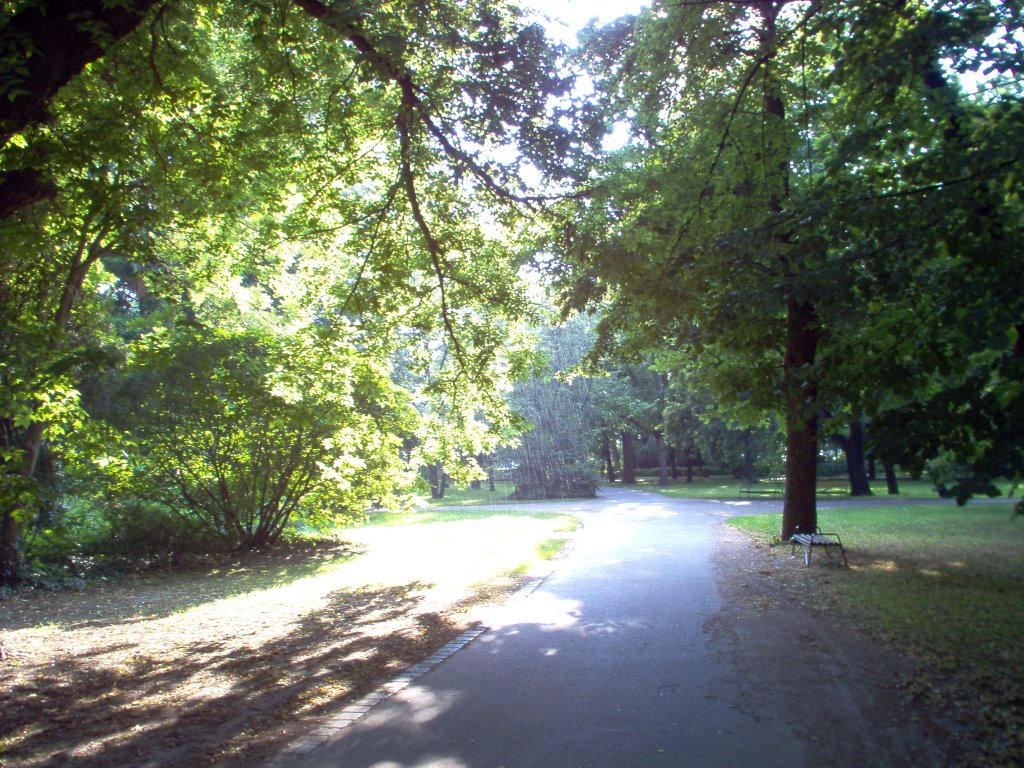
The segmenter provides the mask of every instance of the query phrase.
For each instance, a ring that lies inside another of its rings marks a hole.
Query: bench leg
[[[812,545],[808,544],[803,545],[804,553],[805,566],[809,567]]]

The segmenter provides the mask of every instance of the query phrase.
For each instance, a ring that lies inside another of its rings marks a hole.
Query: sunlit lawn
[[[468,487],[448,487],[445,491],[444,497],[440,499],[433,499],[428,496],[422,500],[430,506],[471,506],[512,503],[508,497],[514,492],[514,484],[510,482],[496,482],[494,491],[489,490],[489,485],[485,480],[480,488],[476,489]]]
[[[338,543],[296,541],[275,550],[192,570],[150,575],[44,597],[18,593],[0,602],[0,641],[11,663],[0,664],[0,765],[37,766],[59,764],[126,765],[124,755],[131,750],[132,765],[157,764],[171,748],[182,766],[206,764],[215,753],[218,765],[254,765],[283,745],[287,733],[266,723],[306,721],[306,727],[430,653],[477,618],[473,611],[508,594],[534,566],[560,552],[576,524],[570,516],[509,508],[498,511],[426,511],[405,515],[376,515],[363,525],[338,530]]]
[[[410,577],[437,583],[450,577],[464,584],[487,579],[491,575],[521,572],[539,560],[548,558],[558,551],[576,527],[576,520],[572,516],[510,506],[499,510],[457,509],[450,510],[426,508],[417,512],[375,513],[364,525],[343,531],[345,538],[367,546],[371,553],[380,552],[389,563],[383,576],[394,580],[396,571],[408,570]]]
[[[428,496],[420,499],[423,504],[430,507],[467,506],[476,506],[500,504],[531,505],[545,504],[545,500],[515,499],[509,498],[515,489],[515,484],[511,482],[496,482],[494,491],[489,490],[489,485],[485,480],[481,488],[475,489],[468,487],[450,487],[445,490],[444,498],[433,499]],[[569,499],[557,499],[553,501],[566,501]]]
[[[810,569],[790,573],[804,578],[809,598],[820,605],[849,612],[878,637],[889,639],[919,660],[924,671],[915,682],[916,691],[938,704],[957,702],[965,717],[981,721],[991,765],[1011,765],[1024,756],[1024,637],[1024,519],[1013,518],[1011,503],[973,503],[962,509],[951,505],[881,506],[819,511],[820,528],[841,534],[852,568],[828,567],[828,558],[816,552]],[[781,523],[779,514],[736,518],[729,523],[766,541],[778,540]],[[790,545],[779,544],[780,556],[789,555]]]

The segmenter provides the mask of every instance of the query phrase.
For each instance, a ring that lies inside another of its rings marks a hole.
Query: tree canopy
[[[1011,245],[1019,236],[1020,86],[1020,10],[1012,3],[767,2],[741,3],[654,3],[651,10],[607,28],[593,30],[580,51],[611,114],[633,126],[633,142],[593,166],[592,196],[566,208],[562,242],[571,270],[562,277],[568,303],[578,307],[608,303],[600,331],[605,349],[678,347],[691,353],[701,377],[723,402],[744,410],[777,411],[787,432],[787,492],[782,535],[815,526],[814,475],[820,424],[830,414],[851,413],[876,419],[878,448],[912,466],[912,456],[958,455],[967,444],[1009,458],[998,435],[1002,417],[1015,413],[1019,396],[1020,262]],[[887,427],[909,419],[921,424],[930,442]],[[942,424],[941,413],[959,410],[978,414],[968,425]],[[963,81],[970,75],[980,84],[972,92]],[[1012,475],[1005,460],[996,471]]]
[[[561,431],[589,484],[589,451],[610,456],[615,439],[647,434],[658,450],[753,445],[751,430],[777,422],[784,430],[787,490],[782,535],[816,525],[814,490],[819,438],[858,425],[875,456],[916,472],[928,469],[961,501],[1000,478],[1020,479],[1024,310],[1019,257],[1022,13],[1019,2],[828,0],[656,1],[640,14],[585,30],[575,51],[563,50],[513,2],[328,4],[313,0],[191,2],[19,0],[0,10],[0,582],[22,579],[22,537],[61,493],[89,499],[88,512],[112,525],[134,515],[183,516],[229,546],[266,546],[295,520],[320,526],[405,497],[425,464],[471,478],[475,461],[543,417],[545,397],[579,429]],[[535,378],[511,396],[512,383],[538,371],[528,329],[543,316],[522,276],[527,265],[558,285],[564,310],[598,313],[593,360],[606,359],[604,374],[582,400],[566,384]],[[602,142],[624,126],[630,140],[610,150]],[[715,434],[727,422],[749,431]]]
[[[3,304],[3,580],[18,581],[20,531],[35,516],[38,456],[49,447],[70,461],[78,442],[87,455],[96,451],[87,434],[102,424],[118,427],[120,462],[166,487],[145,494],[168,503],[168,488],[194,510],[211,485],[241,484],[262,450],[302,452],[301,462],[320,479],[365,489],[352,498],[378,502],[404,485],[394,463],[411,460],[434,413],[443,413],[448,444],[475,443],[472,424],[481,419],[499,432],[514,422],[501,396],[505,381],[529,365],[529,348],[509,341],[532,311],[519,282],[522,219],[531,202],[516,178],[520,162],[548,164],[571,135],[548,107],[567,87],[557,65],[559,53],[511,4],[471,3],[332,9],[318,2],[117,4],[128,16],[108,17],[106,3],[73,14],[65,3],[24,2],[0,18],[5,90],[3,171],[47,185],[47,198],[8,198],[0,257]],[[128,418],[101,413],[102,397],[80,398],[83,380],[98,391],[112,385],[101,377],[122,358],[131,372]],[[40,17],[67,31],[66,55],[43,67],[50,41]],[[417,390],[400,386],[399,367],[409,370]],[[298,509],[302,494],[292,489],[284,508]],[[237,507],[238,489],[216,503]],[[223,532],[246,543],[252,531]],[[223,520],[240,512],[226,507],[216,514]],[[185,466],[196,482],[185,487]]]

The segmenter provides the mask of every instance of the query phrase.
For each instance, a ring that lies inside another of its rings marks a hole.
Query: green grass
[[[565,527],[557,530],[575,531],[576,521],[572,516],[556,513],[539,511],[535,508],[522,509],[511,506],[498,509],[433,509],[429,507],[414,512],[373,512],[363,525],[392,527],[441,523],[462,523],[474,520],[493,520],[523,518],[549,521],[560,520]],[[344,529],[339,531],[339,535],[343,535]]]
[[[508,498],[514,490],[514,484],[507,482],[497,482],[495,486],[496,490],[491,492],[486,480],[479,489],[451,487],[446,489],[444,497],[440,499],[425,498],[426,503],[431,506],[470,506],[514,503]]]
[[[668,486],[658,486],[656,478],[645,478],[640,478],[637,487],[678,498],[738,498],[740,490],[743,486],[742,481],[729,477],[696,478],[692,483],[688,483],[683,480],[670,480]],[[624,489],[632,486],[622,485]]]
[[[851,569],[811,567],[790,572],[805,579],[805,594],[815,603],[848,611],[866,629],[918,659],[922,670],[910,689],[935,704],[956,702],[964,719],[975,724],[984,746],[978,765],[1016,765],[1024,758],[1024,562],[1024,520],[1012,518],[1012,504],[986,503],[959,508],[947,505],[863,507],[819,511],[820,528],[840,534],[850,559]],[[781,524],[779,514],[734,518],[730,524],[765,541],[777,542]],[[782,544],[779,552],[788,555],[790,546]]]
[[[641,478],[638,487],[678,498],[706,498],[723,499],[750,498],[781,499],[781,493],[770,493],[773,489],[781,487],[781,482],[763,481],[759,484],[749,487],[753,491],[763,487],[765,492],[762,496],[758,494],[740,493],[748,487],[741,479],[719,476],[707,478],[697,478],[690,484],[681,479],[670,481],[669,486],[658,486],[655,478]],[[870,483],[875,498],[891,499],[896,503],[903,499],[937,499],[938,495],[933,484],[926,480],[913,480],[902,478],[899,481],[900,496],[892,497],[887,495],[884,479],[880,478]],[[829,479],[820,479],[819,487],[826,492],[834,481]],[[846,495],[824,492],[818,495],[822,498],[842,498]],[[1000,487],[1005,495],[1009,490],[1009,484],[1001,484]]]

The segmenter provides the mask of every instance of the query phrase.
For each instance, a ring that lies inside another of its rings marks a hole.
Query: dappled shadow
[[[0,600],[0,631],[13,631],[37,626],[54,625],[69,630],[125,625],[127,632],[136,623],[160,618],[218,600],[289,584],[309,576],[330,563],[347,561],[364,553],[349,543],[327,542],[302,547],[292,546],[270,552],[226,556],[212,563],[198,564],[184,570],[167,573],[154,573],[88,586],[81,590],[25,591]]]
[[[984,765],[1017,765],[1024,754],[1024,656],[1020,652],[1024,612],[1024,539],[997,540],[980,545],[954,537],[934,537],[916,547],[894,535],[890,541],[845,539],[850,568],[828,566],[826,558],[816,558],[805,568],[801,554],[790,560],[788,544],[770,547],[751,544],[733,531],[742,541],[750,565],[729,591],[730,607],[721,621],[736,639],[731,652],[748,674],[773,675],[772,685],[787,685],[784,662],[765,667],[763,647],[774,634],[794,646],[807,645],[820,659],[816,664],[827,667],[860,665],[865,674],[874,673],[887,663],[892,669],[888,695],[902,697],[902,707],[920,713],[918,725],[932,724],[936,739],[950,755],[945,764]],[[807,705],[805,715],[809,722],[819,715],[817,699]],[[755,706],[761,705],[761,688],[754,688],[748,700]],[[859,659],[865,659],[876,648],[880,659],[866,666]],[[768,619],[771,615],[789,618],[778,623]],[[855,729],[848,727],[838,738],[844,738]],[[847,631],[832,631],[835,624]]]
[[[0,689],[0,743],[16,745],[17,752],[5,755],[12,766],[35,765],[105,768],[145,764],[151,766],[251,765],[264,757],[291,732],[281,723],[336,710],[343,702],[368,691],[385,677],[423,657],[459,631],[435,614],[416,615],[407,630],[381,634],[380,626],[412,618],[422,599],[423,584],[411,583],[403,586],[331,593],[323,609],[298,621],[291,632],[256,647],[237,649],[200,641],[185,647],[182,661],[135,657],[119,668],[96,668],[86,654],[68,656],[51,666],[38,668],[24,683]],[[164,706],[161,693],[196,679],[209,679],[210,685],[195,699]]]

